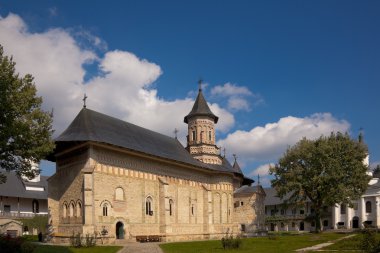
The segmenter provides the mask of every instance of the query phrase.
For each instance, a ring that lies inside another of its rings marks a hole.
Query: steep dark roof
[[[0,185],[0,196],[15,197],[35,199],[47,199],[47,192],[48,194],[47,185],[47,178],[49,177],[43,176],[40,177],[40,182],[30,182],[24,181],[13,171],[8,172],[2,169],[1,168],[1,172],[7,176],[7,181]],[[30,186],[35,186],[44,187],[44,191],[38,191],[26,190],[25,185]]]
[[[216,123],[218,122],[218,117],[213,114],[208,105],[203,95],[202,90],[203,89],[199,89],[199,92],[192,109],[188,115],[184,117],[184,122],[187,123],[190,118],[196,116],[207,116],[213,119],[215,124]]]
[[[266,192],[266,197],[264,203],[264,205],[275,205],[284,204],[291,196],[293,192],[290,192],[285,195],[282,199],[279,196],[278,198],[277,191],[276,192],[275,188],[264,188],[265,194]]]
[[[109,144],[162,158],[168,159],[214,171],[235,172],[230,164],[225,158],[222,165],[206,164],[199,161],[193,158],[177,139],[143,128],[138,126],[98,112],[91,110],[87,108],[83,108],[65,131],[55,140],[58,148],[64,143],[75,142],[93,141],[95,142]]]
[[[235,160],[233,166],[233,168],[237,174],[238,173],[243,174],[238,163],[236,159]]]
[[[248,195],[259,192],[261,187],[263,186],[252,186],[244,185],[234,191],[234,195],[238,196],[241,195]]]

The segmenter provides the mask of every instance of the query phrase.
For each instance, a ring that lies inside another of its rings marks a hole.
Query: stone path
[[[321,250],[322,251],[321,249],[330,245],[334,244],[334,243],[344,239],[350,238],[356,236],[356,234],[353,234],[346,236],[335,240],[324,243],[318,244],[313,246],[300,249],[296,250],[296,252],[302,252],[313,251],[317,251]]]
[[[153,242],[146,243],[132,242],[128,242],[128,243],[121,245],[124,246],[121,250],[118,251],[118,253],[163,253],[163,252],[159,246],[159,243]]]

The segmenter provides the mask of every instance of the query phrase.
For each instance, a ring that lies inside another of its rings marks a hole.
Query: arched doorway
[[[116,239],[124,239],[124,224],[121,222],[117,222],[116,225]]]
[[[352,224],[352,228],[359,228],[359,217],[355,216],[354,218],[353,216]]]

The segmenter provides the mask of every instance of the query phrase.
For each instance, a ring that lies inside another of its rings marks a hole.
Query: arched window
[[[70,205],[70,217],[74,217],[74,213],[75,207],[73,201]]]
[[[64,204],[63,205],[63,218],[66,218],[67,216],[67,211],[68,207],[66,203]]]
[[[103,216],[108,216],[108,205],[109,204],[105,203],[103,205]]]
[[[152,198],[150,196],[146,198],[146,204],[145,202],[146,208],[146,215],[153,216],[152,203],[153,205],[152,201],[153,202]]]
[[[209,135],[208,138],[209,136],[209,141],[213,140],[212,139],[212,134],[211,133],[213,132],[209,131]]]
[[[39,213],[39,203],[35,198],[32,202],[32,212],[35,213]]]
[[[170,199],[169,202],[169,215],[172,216],[173,214],[174,203],[172,199]]]
[[[194,204],[192,204],[191,207],[191,215],[194,216],[195,210]]]
[[[76,208],[77,214],[76,215],[77,217],[81,217],[82,215],[82,209],[81,202],[78,201],[77,204],[77,210]]]
[[[119,187],[118,186],[115,190],[115,200],[122,200],[120,201],[124,200],[124,192],[123,188]]]
[[[346,214],[346,205],[345,204],[341,204],[340,209],[340,214]]]
[[[371,201],[367,201],[366,204],[366,213],[371,213],[372,211],[372,206]]]

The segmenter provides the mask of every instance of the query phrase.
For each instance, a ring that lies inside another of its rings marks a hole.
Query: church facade
[[[117,239],[138,240],[142,238],[159,238],[164,241],[172,241],[217,238],[222,237],[226,232],[239,233],[241,228],[235,218],[234,191],[244,185],[249,185],[254,182],[243,175],[236,161],[233,166],[221,155],[215,139],[215,125],[219,119],[211,112],[200,88],[192,110],[184,119],[188,126],[187,146],[185,149],[178,140],[94,111],[84,107],[69,126],[56,140],[56,148],[49,160],[56,162],[56,172],[48,181],[49,186],[48,202],[55,239],[66,238],[74,233],[103,235],[111,240]]]

